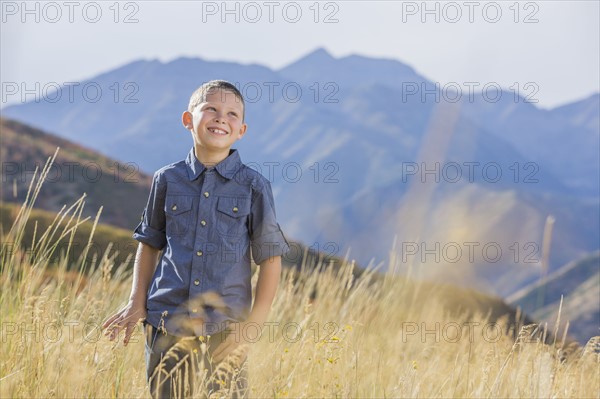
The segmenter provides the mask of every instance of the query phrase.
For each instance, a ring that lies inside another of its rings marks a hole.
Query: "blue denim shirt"
[[[193,148],[185,160],[165,166],[155,173],[149,198],[140,223],[133,234],[135,239],[163,251],[148,291],[146,321],[156,327],[164,326],[168,333],[181,336],[213,334],[224,329],[229,322],[243,321],[248,317],[252,300],[251,287],[251,257],[257,265],[270,257],[284,254],[290,248],[276,220],[274,201],[269,181],[260,174],[242,163],[237,150],[231,150],[229,156],[212,168],[207,168],[196,159]]]

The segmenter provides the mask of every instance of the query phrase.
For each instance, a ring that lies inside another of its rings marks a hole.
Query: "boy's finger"
[[[139,320],[135,321],[131,321],[126,324],[124,341],[125,347],[129,342],[130,340],[132,335],[136,332],[136,329],[138,325]]]
[[[109,338],[110,340],[114,340],[119,333],[122,327],[117,324],[116,323],[113,327],[112,325],[109,331]]]
[[[133,332],[134,326],[135,328],[135,323],[131,322],[129,322],[126,324],[125,331],[125,336],[123,342],[126,347],[129,342],[130,338]]]
[[[114,321],[116,319],[119,317],[120,317],[120,313],[118,313],[113,315],[103,323],[102,328],[105,329],[111,325]]]
[[[118,319],[117,319],[115,320],[114,320],[110,323],[106,325],[106,327],[103,326],[105,335],[111,335],[111,340],[114,333],[116,329],[117,333],[121,326],[117,322]]]
[[[107,328],[105,332],[106,335],[109,335],[109,340],[113,340],[117,337],[120,332],[126,325],[123,321],[122,317],[121,317],[112,321],[112,322]]]
[[[105,336],[112,335],[112,333],[117,326],[113,325],[113,322],[105,327],[103,326]]]

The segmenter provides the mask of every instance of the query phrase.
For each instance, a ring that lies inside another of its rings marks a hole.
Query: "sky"
[[[452,2],[422,1],[259,1],[255,2],[189,1],[101,1],[43,2],[1,1],[0,76],[3,89],[14,83],[23,88],[35,88],[35,84],[74,82],[81,81],[138,59],[157,59],[166,62],[182,56],[260,64],[277,70],[321,46],[336,57],[358,54],[370,57],[394,59],[410,65],[419,73],[442,86],[451,82],[466,88],[465,82],[494,83],[533,99],[540,108],[551,108],[584,98],[600,90],[600,1],[458,1]],[[18,102],[20,97],[3,93],[1,107]]]

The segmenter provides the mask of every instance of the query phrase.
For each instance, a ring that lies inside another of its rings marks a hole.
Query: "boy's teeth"
[[[218,129],[210,128],[212,129],[208,129],[212,132],[218,134],[222,134],[222,135],[226,134],[226,132],[222,130]]]

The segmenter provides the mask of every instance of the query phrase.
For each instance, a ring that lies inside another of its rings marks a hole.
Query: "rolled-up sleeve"
[[[284,255],[289,250],[289,246],[278,223],[277,223],[273,196],[270,184],[266,179],[259,179],[253,187],[251,211],[249,223],[249,228],[251,243],[252,256],[256,264],[260,264],[271,257]]]
[[[154,174],[152,185],[147,204],[142,215],[141,221],[134,231],[133,238],[139,241],[158,249],[163,249],[167,243],[166,234],[166,221],[164,208],[166,189],[166,182],[163,174],[159,171]]]

